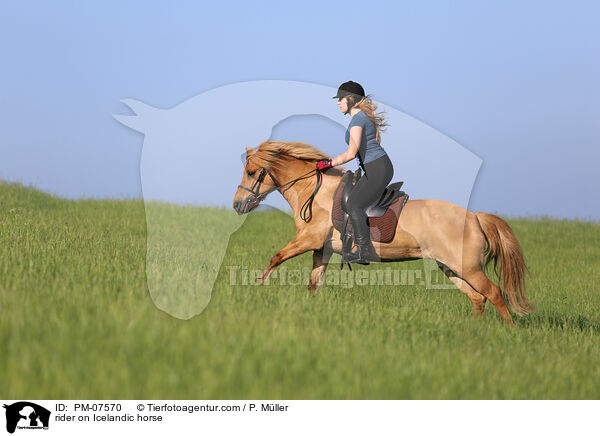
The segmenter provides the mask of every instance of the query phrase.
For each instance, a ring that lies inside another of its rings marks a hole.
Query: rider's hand
[[[326,159],[318,162],[317,162],[316,166],[318,170],[324,170],[324,169],[332,167],[331,161],[330,159]]]

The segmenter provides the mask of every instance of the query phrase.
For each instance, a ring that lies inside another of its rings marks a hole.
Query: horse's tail
[[[525,291],[525,273],[527,269],[520,244],[509,225],[501,218],[493,214],[478,212],[477,217],[488,243],[485,253],[485,263],[486,267],[493,259],[496,275],[502,280],[502,295],[516,313],[520,315],[525,315],[537,309],[528,301]],[[498,269],[498,263],[500,263],[500,275]]]

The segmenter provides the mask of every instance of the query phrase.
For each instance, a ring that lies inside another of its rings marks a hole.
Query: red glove
[[[332,167],[331,160],[329,159],[318,161],[316,165],[317,169],[322,171],[323,170]]]

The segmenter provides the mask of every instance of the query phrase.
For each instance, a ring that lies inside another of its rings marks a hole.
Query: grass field
[[[427,290],[421,285],[324,285],[316,297],[307,297],[306,284],[276,284],[259,287],[238,277],[232,285],[231,265],[263,270],[271,257],[295,235],[292,219],[278,211],[252,213],[231,236],[207,307],[200,315],[184,321],[159,310],[151,299],[146,274],[147,224],[143,201],[67,201],[15,184],[0,184],[0,397],[14,399],[242,399],[600,399],[600,225],[584,221],[507,219],[522,244],[529,269],[527,294],[539,310],[524,318],[515,317],[516,326],[511,329],[504,325],[494,307],[488,303],[483,321],[473,319],[471,302],[457,290]],[[190,209],[190,213],[221,223],[238,220],[233,211]],[[353,267],[355,271],[388,267],[412,271],[423,269],[423,261]],[[289,269],[311,268],[312,256],[306,253],[283,264]],[[339,256],[335,254],[329,271],[339,270]]]

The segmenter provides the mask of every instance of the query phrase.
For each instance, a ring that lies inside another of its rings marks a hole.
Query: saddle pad
[[[396,199],[389,207],[383,216],[375,218],[371,217],[367,219],[370,227],[371,238],[373,241],[385,243],[393,241],[399,217],[402,210],[408,198],[408,194],[404,195]],[[334,226],[340,233],[342,233],[345,214],[341,207],[341,199],[345,184],[343,179],[335,190],[332,211],[332,222]],[[352,227],[350,219],[348,222],[347,230],[348,232]]]

